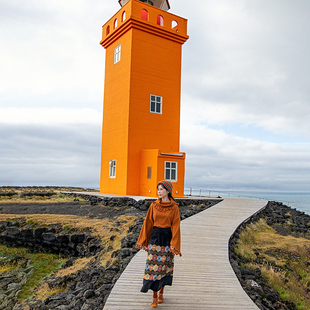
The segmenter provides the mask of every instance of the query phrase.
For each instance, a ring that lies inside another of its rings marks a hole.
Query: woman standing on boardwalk
[[[164,286],[168,285],[172,286],[174,259],[174,255],[182,255],[180,251],[181,236],[180,231],[180,218],[178,205],[172,196],[173,185],[170,181],[162,180],[157,185],[158,194],[159,198],[154,202],[150,206],[139,236],[136,247],[144,250],[148,252],[142,289],[141,287],[141,292],[146,292],[150,289],[153,290],[153,301],[151,305],[152,308],[157,308],[157,304],[163,302],[163,296]],[[159,295],[156,294],[159,290]]]

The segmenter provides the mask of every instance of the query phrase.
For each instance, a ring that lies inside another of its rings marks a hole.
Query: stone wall
[[[22,246],[25,247],[32,248],[39,252],[44,252],[60,254],[70,257],[82,257],[94,255],[100,251],[101,247],[98,239],[85,232],[74,232],[70,230],[64,230],[60,224],[48,226],[42,226],[34,224],[27,224],[25,219],[20,219],[13,221],[0,221],[0,243],[9,246],[18,247]]]
[[[147,211],[150,203],[156,200],[155,198],[143,199],[136,201],[135,199],[127,197],[106,197],[89,194],[78,194],[74,192],[63,192],[67,195],[70,195],[76,197],[74,198],[80,197],[91,203],[92,205],[99,204],[99,203],[105,206],[114,207],[134,207],[143,211]],[[209,198],[201,199],[200,198],[194,199],[188,198],[184,199],[180,198],[177,198],[176,201],[179,205],[179,207],[186,206],[196,205],[196,206],[200,205],[204,205],[208,207],[212,206],[219,202],[223,199],[207,199]]]

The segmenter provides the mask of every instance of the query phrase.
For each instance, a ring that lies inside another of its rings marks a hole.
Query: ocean
[[[224,191],[218,190],[193,190],[192,188],[191,193],[193,195],[214,196],[229,197],[252,198],[263,199],[280,202],[290,207],[306,213],[310,215],[310,192],[275,192],[253,191],[228,191],[222,190]],[[190,190],[188,187],[185,191],[185,195],[190,195]]]
[[[300,211],[302,211],[310,215],[310,193],[306,193],[286,192],[287,193],[279,192],[258,192],[238,193],[232,192],[230,197],[243,197],[247,196],[252,198],[256,198],[265,199],[270,201],[274,201],[281,202],[286,205],[290,207],[295,208]]]

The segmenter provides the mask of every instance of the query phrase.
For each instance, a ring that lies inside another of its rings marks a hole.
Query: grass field
[[[268,226],[265,220],[262,219],[258,222],[250,225],[240,234],[240,238],[236,249],[237,253],[251,261],[245,264],[253,269],[260,268],[263,276],[274,289],[278,291],[282,299],[295,303],[298,310],[310,310],[310,304],[310,240],[302,238],[296,238],[292,236],[283,236],[277,233],[272,227]]]
[[[50,203],[67,202],[71,202],[75,200],[74,196],[65,194],[62,192],[75,192],[80,191],[87,192],[91,191],[94,192],[98,192],[98,190],[92,189],[87,189],[75,187],[54,187],[50,186],[46,187],[35,187],[0,187],[0,204],[3,203],[7,204],[10,203]],[[79,201],[84,201],[79,196]]]

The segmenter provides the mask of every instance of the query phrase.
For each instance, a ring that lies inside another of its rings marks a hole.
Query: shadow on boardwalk
[[[229,239],[239,224],[266,205],[267,201],[263,200],[232,198],[226,198],[221,202],[210,208],[181,222],[182,242],[182,257],[176,257],[175,262],[174,279],[173,286],[165,288],[165,300],[163,304],[158,304],[159,309],[215,309],[254,310],[258,308],[243,290],[230,264],[228,254],[228,245]],[[115,285],[105,305],[104,310],[125,309],[149,309],[152,298],[152,290],[145,294],[140,292],[147,252],[139,251],[131,261]]]

